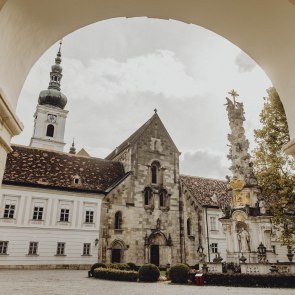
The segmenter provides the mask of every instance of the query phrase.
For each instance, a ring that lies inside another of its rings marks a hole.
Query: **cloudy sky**
[[[237,47],[225,39],[206,29],[176,21],[141,18],[116,18],[91,25],[64,37],[62,51],[62,64],[63,68],[62,91],[68,98],[66,109],[70,111],[67,119],[65,139],[67,152],[74,136],[78,151],[82,146],[93,156],[103,158],[153,115],[153,111],[156,107],[159,115],[178,148],[182,152],[180,168],[182,174],[186,174],[224,179],[225,175],[229,174],[226,156],[228,152],[227,137],[229,130],[227,116],[224,104],[228,91],[234,88],[240,94],[239,99],[244,102],[246,114],[245,128],[252,147],[254,147],[253,130],[259,127],[259,114],[263,105],[263,98],[266,94],[266,90],[272,83],[258,65]],[[25,82],[18,105],[17,113],[25,126],[23,133],[13,139],[14,143],[28,145],[33,131],[33,116],[40,91],[48,87],[50,66],[53,64],[59,44],[53,44],[35,64]]]

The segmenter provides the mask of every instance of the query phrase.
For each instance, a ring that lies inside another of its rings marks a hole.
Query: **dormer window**
[[[73,182],[74,186],[78,186],[81,185],[81,180],[80,176],[76,175],[73,177]]]

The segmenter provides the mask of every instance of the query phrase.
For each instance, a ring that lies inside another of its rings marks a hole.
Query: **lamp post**
[[[262,242],[261,242],[258,247],[258,259],[260,263],[261,263],[266,261],[266,248],[263,244]]]

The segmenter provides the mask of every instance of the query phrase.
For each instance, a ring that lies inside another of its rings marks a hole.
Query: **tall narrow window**
[[[157,184],[157,180],[158,174],[157,176],[158,169],[156,165],[155,164],[151,166],[151,176],[152,184]]]
[[[8,241],[0,241],[0,254],[5,254],[3,255],[7,254],[8,246]]]
[[[191,220],[189,217],[187,220],[187,235],[190,236],[191,236]]]
[[[38,242],[30,242],[29,247],[28,255],[37,255],[38,249]]]
[[[119,210],[117,213],[116,211],[115,218],[115,228],[116,230],[120,230],[122,225],[122,214]]]
[[[42,220],[43,214],[43,212],[44,208],[39,206],[35,206],[37,207],[34,207],[33,216],[33,220]]]
[[[5,207],[3,217],[6,218],[12,218],[10,219],[14,218],[15,206],[15,204],[7,203],[9,204],[5,204]]]
[[[210,229],[213,231],[217,230],[217,221],[215,216],[210,216]]]
[[[65,255],[65,243],[63,242],[58,242],[57,245],[57,250],[56,255]]]
[[[150,188],[145,188],[144,193],[144,205],[147,206],[151,205],[151,200],[152,192]]]
[[[54,126],[51,124],[50,123],[47,127],[46,136],[51,137],[55,136],[54,135]]]
[[[162,190],[160,191],[159,200],[159,206],[162,207],[166,207],[167,205],[167,194],[166,190]]]

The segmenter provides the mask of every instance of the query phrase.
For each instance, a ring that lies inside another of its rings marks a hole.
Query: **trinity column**
[[[229,148],[228,158],[231,162],[230,170],[232,173],[231,177],[227,176],[228,182],[227,188],[231,201],[231,205],[223,210],[225,216],[220,219],[227,241],[227,254],[226,261],[235,263],[244,262],[254,263],[258,262],[258,256],[257,252],[258,246],[262,243],[266,248],[268,258],[274,258],[272,252],[270,240],[271,222],[271,215],[264,207],[264,203],[260,198],[260,189],[256,178],[254,174],[253,167],[248,149],[249,149],[249,142],[245,135],[245,130],[242,124],[245,120],[243,103],[237,101],[238,94],[233,90],[229,93],[232,98],[226,98],[227,101],[226,105],[231,133],[228,134]]]

